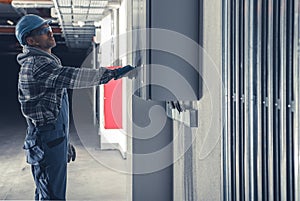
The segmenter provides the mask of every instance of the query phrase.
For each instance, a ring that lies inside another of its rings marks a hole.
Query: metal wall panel
[[[226,98],[224,104],[225,127],[223,133],[223,200],[276,200],[280,201],[291,200],[299,200],[299,98],[299,2],[295,0],[267,0],[249,1],[228,0],[223,2],[223,80],[225,84]]]

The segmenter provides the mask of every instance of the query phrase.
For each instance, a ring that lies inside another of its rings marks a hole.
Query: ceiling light
[[[85,22],[83,21],[79,21],[77,22],[78,26],[83,27],[85,24]]]
[[[107,5],[107,7],[108,7],[112,9],[118,9],[120,7],[121,3],[119,0],[115,0],[117,1],[109,1]]]
[[[94,24],[95,27],[100,27],[101,26],[101,22],[99,21],[95,21]]]
[[[10,25],[14,25],[14,22],[10,20],[5,21]]]
[[[85,24],[85,22],[83,21],[76,21],[78,22],[73,22],[72,25],[75,26],[83,27]]]

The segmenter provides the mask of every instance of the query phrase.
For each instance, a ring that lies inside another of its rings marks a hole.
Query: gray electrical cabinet
[[[191,101],[200,99],[201,95],[201,71],[199,59],[201,50],[199,46],[200,40],[200,29],[199,0],[191,0],[187,1],[177,0],[133,0],[133,59],[135,65],[142,66],[140,75],[135,84],[136,94],[145,99],[149,99],[158,101],[185,100]]]

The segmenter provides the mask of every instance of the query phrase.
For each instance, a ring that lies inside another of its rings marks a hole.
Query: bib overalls
[[[65,88],[63,92],[61,108],[57,119],[56,123],[38,127],[36,127],[27,119],[28,127],[27,134],[25,139],[24,146],[26,153],[27,162],[31,164],[32,172],[36,186],[35,196],[35,200],[65,200],[67,172],[67,156],[69,136],[69,109],[68,96]]]

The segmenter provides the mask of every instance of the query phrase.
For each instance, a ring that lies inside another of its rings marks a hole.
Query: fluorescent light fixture
[[[107,7],[111,8],[112,9],[117,9],[121,6],[121,2],[118,0],[114,1],[109,1],[107,5]]]
[[[76,21],[78,22],[73,22],[72,25],[75,26],[83,27],[85,24],[85,22],[83,21]]]
[[[13,0],[11,4],[13,7],[20,8],[50,8],[54,7],[53,2],[50,0],[49,1],[47,0],[33,1],[35,0]]]
[[[14,25],[14,22],[10,20],[7,20],[7,23],[10,25]]]
[[[100,27],[101,26],[101,22],[99,21],[95,21],[94,24],[95,27]]]
[[[76,23],[80,26],[78,27],[83,27],[85,24],[85,22],[83,21],[78,21],[78,23]]]

